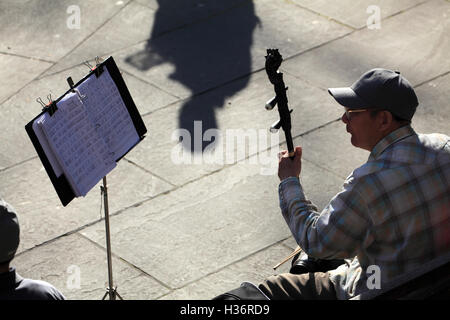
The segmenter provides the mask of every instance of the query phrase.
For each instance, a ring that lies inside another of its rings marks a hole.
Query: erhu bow
[[[290,114],[293,110],[289,110],[286,92],[288,88],[285,85],[283,79],[283,73],[278,71],[282,61],[282,57],[277,49],[267,49],[267,53],[265,65],[266,72],[270,81],[274,85],[275,97],[267,101],[265,108],[268,110],[272,110],[277,104],[280,119],[271,126],[270,131],[273,132],[277,132],[281,126],[285,134],[289,156],[292,160],[295,154],[291,132],[291,119]]]

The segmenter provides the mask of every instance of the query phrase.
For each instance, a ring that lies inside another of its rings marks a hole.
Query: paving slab
[[[54,1],[15,1],[10,0],[0,2],[0,19],[2,23],[2,40],[0,44],[0,51],[44,60],[52,62],[56,62],[77,46],[125,6],[130,1],[110,1],[106,0],[94,1],[66,0]],[[79,11],[79,28],[74,28],[75,16]]]
[[[246,143],[248,150],[242,153],[244,157],[253,155],[251,148],[255,147],[259,152],[286,140],[282,130],[276,135],[271,134],[268,129],[279,117],[277,109],[266,111],[264,105],[274,94],[273,87],[267,78],[265,71],[261,71],[250,76],[215,90],[175,104],[169,108],[160,109],[144,117],[144,121],[149,131],[147,139],[141,143],[140,147],[128,157],[135,163],[160,176],[164,177],[173,184],[180,185],[220,169],[225,165],[233,163],[244,158],[239,154]],[[292,132],[294,136],[304,133],[323,125],[340,117],[341,110],[326,91],[311,86],[299,79],[286,75],[285,82],[289,87],[288,94],[291,108],[294,110],[292,114]],[[218,158],[217,163],[209,163],[195,157],[203,155],[197,152],[192,157],[191,152],[194,148],[195,140],[199,139],[203,149],[209,142],[204,135],[205,143],[202,143],[202,136],[210,129],[219,129],[221,136],[215,146],[223,148],[223,156]],[[187,130],[191,139],[179,143],[177,129]],[[223,100],[234,87],[239,87],[248,82],[247,88]],[[237,129],[250,138],[244,143],[232,138],[238,135]],[[178,160],[174,162],[171,155],[186,155],[191,162]],[[249,142],[252,136],[257,138],[257,147]],[[202,121],[198,125],[199,131],[195,130],[195,121]],[[267,154],[267,157],[276,156],[275,150],[273,155]],[[171,137],[175,133],[175,140]],[[260,158],[264,162],[266,158]]]
[[[413,124],[416,131],[422,133],[431,133],[436,132],[443,133],[450,136],[450,92],[449,88],[450,78],[450,74],[437,78],[418,87],[415,90],[419,100],[419,105],[413,119]]]
[[[90,191],[86,197],[76,198],[67,206],[63,207],[39,159],[35,158],[31,160],[0,173],[0,196],[16,209],[21,227],[21,242],[19,248],[19,252],[30,248],[99,220],[103,215],[103,200],[100,190],[101,181]],[[111,215],[118,211],[140,203],[173,188],[170,184],[129,163],[125,160],[121,160],[118,165],[107,177],[109,211]]]
[[[40,96],[44,102],[48,103],[47,97],[50,93],[53,99],[57,99],[69,89],[66,79],[71,76],[75,83],[88,74],[89,70],[86,66],[81,65],[62,72],[35,80],[27,84],[23,79],[17,79],[18,83],[23,83],[24,87],[0,106],[0,111],[4,117],[6,117],[10,120],[2,125],[3,130],[0,133],[0,141],[2,141],[3,152],[0,155],[0,168],[6,168],[29,159],[37,155],[35,150],[24,128],[27,123],[33,119],[41,112],[42,106],[35,101]],[[174,102],[178,99],[167,93],[160,90],[152,85],[140,80],[129,74],[123,73],[123,77],[127,85],[137,107],[140,113],[147,113]],[[24,66],[28,66],[25,62]]]
[[[109,20],[98,28],[92,35],[72,50],[68,56],[61,60],[46,72],[46,75],[60,72],[87,61],[91,61],[97,56],[104,57],[109,55],[109,53],[134,45],[144,40],[148,39],[154,19],[155,11],[145,6],[133,2],[128,5],[124,6],[122,10]]]
[[[421,0],[402,0],[398,1],[382,0],[351,0],[337,1],[315,0],[291,0],[295,3],[301,6],[312,10],[320,14],[338,21],[354,28],[358,29],[366,26],[369,19],[369,24],[373,23],[370,17],[376,13],[374,10],[379,10],[380,18],[382,19],[399,13],[417,5],[427,1]],[[379,8],[372,8],[375,6]]]
[[[108,286],[108,272],[106,251],[77,233],[57,239],[50,243],[19,255],[12,261],[18,272],[22,277],[46,281],[55,286],[68,300],[102,300]],[[112,256],[113,280],[119,294],[126,300],[140,300],[154,299],[169,292],[167,288],[141,271],[128,264],[119,258]]]
[[[291,250],[282,245],[275,244],[244,259],[230,265],[219,271],[205,277],[180,289],[174,291],[162,297],[161,300],[208,300],[221,294],[239,287],[242,282],[246,281],[251,282],[257,285],[269,276],[289,272],[290,265],[290,261],[280,266],[277,270],[273,270],[273,266],[277,264],[290,254]]]
[[[450,39],[448,32],[450,25],[450,2],[438,0],[427,2],[395,16],[383,22],[380,30],[363,29],[341,39],[334,41],[287,61],[283,66],[284,70],[323,88],[347,86],[352,84],[363,72],[375,67],[379,67],[398,70],[415,86],[442,74],[450,70],[450,60],[447,53],[450,49]]]
[[[50,63],[26,58],[13,55],[0,53],[0,67],[2,71],[0,75],[0,105],[7,99],[18,91],[28,83],[30,82],[52,65]]]
[[[111,218],[111,237],[113,252],[172,288],[176,289],[201,278],[249,255],[289,237],[290,233],[279,210],[277,189],[279,181],[276,176],[264,176],[260,174],[257,166],[242,162],[156,198],[136,208],[131,208],[124,213]],[[324,206],[329,199],[339,190],[339,180],[334,175],[326,173],[321,174],[326,182],[320,185],[314,184],[314,178],[322,170],[309,163],[305,163],[305,174],[303,179],[308,182],[311,199],[320,206]],[[101,224],[96,224],[81,231],[82,234],[102,246],[104,241],[104,232]]]
[[[282,47],[286,57],[310,48],[347,33],[350,29],[298,7],[288,2],[276,2],[265,0],[259,1],[247,1],[236,7],[210,19],[190,25],[156,38],[151,38],[148,43],[143,43],[115,53],[118,59],[122,62],[121,67],[133,74],[173,93],[182,98],[213,88],[228,81],[247,75],[253,71],[264,67],[266,51],[268,47]],[[294,20],[286,20],[287,15],[297,16]],[[244,85],[236,90],[245,89]]]

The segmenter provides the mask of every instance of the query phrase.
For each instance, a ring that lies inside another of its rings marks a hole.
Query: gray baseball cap
[[[410,83],[397,71],[379,68],[375,68],[366,72],[355,82],[350,87],[336,88],[329,88],[328,91],[335,99],[340,104],[351,109],[372,109],[387,110],[402,119],[407,120],[411,120],[419,103],[416,95]]]
[[[0,263],[7,262],[13,259],[19,245],[20,239],[20,229],[18,220],[17,216],[13,207],[6,202],[0,198]]]

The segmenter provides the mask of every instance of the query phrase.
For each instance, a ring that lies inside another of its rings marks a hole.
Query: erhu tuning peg
[[[266,102],[265,107],[266,110],[272,110],[276,105],[278,101],[277,102],[277,98],[276,96]]]
[[[269,130],[271,133],[275,133],[278,132],[278,131],[281,127],[281,120],[279,120],[272,124],[272,125]]]
[[[272,133],[274,133],[278,132],[278,131],[281,127],[281,119],[277,121],[272,124],[269,130]],[[292,113],[293,109],[292,109],[288,112],[291,113]]]

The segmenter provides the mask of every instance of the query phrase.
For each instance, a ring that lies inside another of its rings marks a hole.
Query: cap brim
[[[359,109],[368,107],[368,104],[363,100],[349,87],[346,87],[342,88],[329,88],[328,91],[331,96],[333,96],[336,101],[343,106],[344,106],[351,109]]]

